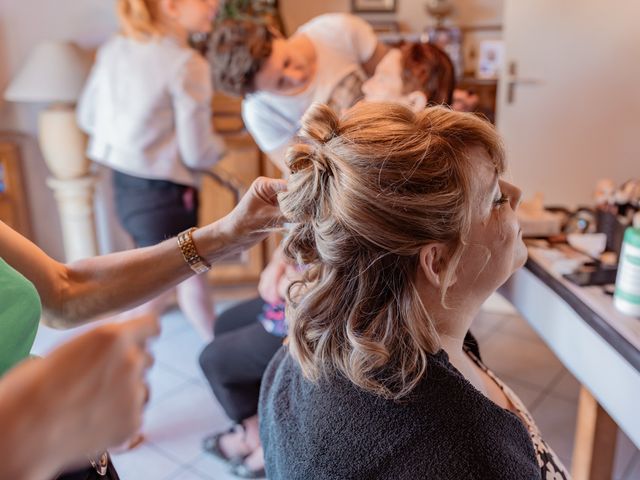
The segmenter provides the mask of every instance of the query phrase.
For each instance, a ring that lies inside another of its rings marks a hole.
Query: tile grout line
[[[569,402],[574,403],[574,400],[569,400],[563,397],[558,396],[552,394],[552,391],[560,382],[565,373],[570,373],[563,364],[563,369],[554,377],[544,389],[544,393],[547,395],[550,395],[556,398],[568,401]],[[577,406],[577,402],[576,403]]]
[[[164,403],[168,397],[173,395],[184,388],[188,384],[190,385],[194,383],[190,379],[186,378],[187,379],[182,379],[181,378],[182,382],[175,386],[169,389],[162,395],[154,400],[152,404],[147,406],[152,407],[160,403]],[[151,391],[151,395],[153,396],[153,391]]]
[[[163,456],[168,459],[177,464],[182,468],[186,466],[190,466],[192,462],[195,462],[201,456],[202,452],[200,452],[194,457],[186,462],[180,459],[156,444],[151,441],[144,442],[150,448]]]
[[[183,465],[180,463],[178,463],[178,465],[177,469],[173,471],[161,480],[172,480],[175,478],[176,474],[179,474],[185,470],[184,465]]]

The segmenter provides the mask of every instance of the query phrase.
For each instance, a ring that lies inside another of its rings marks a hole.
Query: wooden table
[[[526,266],[515,273],[500,291],[524,317],[565,366],[581,383],[572,467],[574,480],[598,480],[611,478],[617,431],[619,426],[640,449],[640,320],[620,313],[613,307],[612,297],[604,293],[601,287],[578,287],[554,272],[542,249],[530,248]]]

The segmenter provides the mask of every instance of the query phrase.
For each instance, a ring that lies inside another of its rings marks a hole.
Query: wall
[[[0,91],[4,91],[11,78],[18,70],[28,54],[39,42],[46,40],[71,40],[86,48],[93,48],[109,36],[117,27],[112,0],[0,0]],[[30,205],[33,240],[54,258],[63,259],[64,255],[58,215],[52,193],[45,183],[48,172],[43,162],[35,137],[37,133],[37,114],[42,105],[12,104],[0,99],[0,129],[21,132],[19,136],[27,191]],[[110,236],[101,235],[103,247],[107,249],[120,246],[123,241],[121,236],[116,238],[112,244]],[[98,204],[98,217],[104,225],[106,213],[106,201]],[[100,189],[104,189],[105,183],[101,182]]]
[[[293,32],[298,26],[319,14],[330,12],[351,12],[351,0],[327,0],[320,2],[293,0],[280,0],[280,8],[285,25],[289,32]],[[503,0],[452,0],[456,10],[450,19],[457,24],[466,26],[473,25],[492,25],[501,23],[502,17]],[[367,14],[365,18],[384,20],[392,19],[400,22],[404,30],[417,32],[421,31],[427,26],[433,24],[425,9],[426,0],[397,0],[397,12],[393,14]]]
[[[448,22],[463,27],[496,26],[502,25],[503,6],[504,0],[451,0],[454,5],[455,9]],[[331,12],[351,12],[351,0],[328,0],[321,2],[317,2],[294,0],[280,0],[280,9],[287,32],[291,33],[302,24],[314,17],[321,14]],[[422,32],[425,28],[434,24],[433,20],[428,14],[425,9],[426,0],[397,0],[397,12],[388,14],[360,14],[366,19],[376,21],[397,21],[402,31],[409,32]],[[497,39],[501,37],[500,31],[483,31],[481,32],[470,32],[466,34],[464,46],[465,70],[473,70],[475,66],[477,47],[480,41],[486,39]]]

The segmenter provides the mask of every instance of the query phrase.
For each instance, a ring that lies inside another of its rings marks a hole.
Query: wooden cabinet
[[[457,84],[457,88],[464,89],[477,94],[479,98],[479,103],[476,111],[484,115],[493,123],[495,123],[496,102],[497,88],[497,80],[487,79],[479,79],[472,77],[462,77]]]
[[[18,145],[12,142],[4,140],[0,140],[0,220],[25,236],[30,237],[30,230],[28,209],[22,174]]]
[[[227,153],[215,169],[225,176],[232,178],[235,184],[240,187],[241,192],[209,177],[204,178],[200,196],[200,225],[206,224],[224,216],[233,209],[240,194],[245,192],[255,178],[261,175],[273,176],[275,172],[269,161],[261,152],[248,132],[244,128],[240,112],[241,100],[220,94],[216,94],[213,101],[213,125],[215,130],[224,137],[227,147]],[[266,241],[241,254],[224,260],[214,266],[209,274],[211,283],[218,285],[228,285],[256,283],[262,270],[268,261],[268,254],[273,248],[273,241]]]

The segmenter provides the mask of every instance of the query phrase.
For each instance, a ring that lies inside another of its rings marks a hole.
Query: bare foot
[[[260,470],[264,469],[264,455],[263,448],[260,446],[245,458],[243,463],[244,463],[246,467],[252,471],[256,472]]]
[[[244,420],[243,420],[242,424],[246,433],[245,434],[245,442],[249,447],[251,451],[254,451],[261,446],[260,438],[259,433],[259,423],[258,416],[257,414]]]
[[[130,439],[127,447],[129,451],[130,450],[134,449],[143,443],[144,443],[145,439],[144,435],[140,432]]]
[[[143,443],[144,443],[145,439],[143,432],[138,432],[124,443],[115,447],[109,449],[110,452],[116,454],[121,454],[134,449]]]
[[[245,431],[241,428],[237,428],[233,431],[222,435],[219,440],[219,447],[223,454],[228,458],[244,457],[253,452],[245,440]]]

